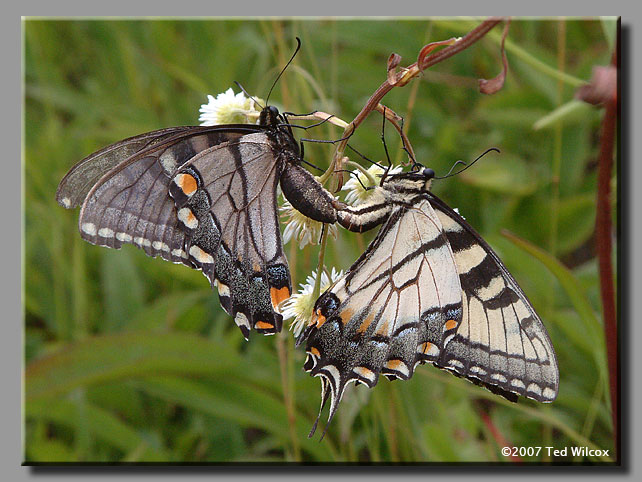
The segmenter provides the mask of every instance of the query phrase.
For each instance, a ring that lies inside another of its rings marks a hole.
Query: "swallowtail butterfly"
[[[464,219],[429,190],[435,172],[424,168],[411,172],[388,175],[374,193],[369,202],[337,211],[338,222],[351,231],[362,232],[383,223],[379,233],[346,273],[317,299],[310,323],[297,340],[297,345],[307,340],[305,370],[321,378],[322,390],[321,410],[330,397],[329,423],[336,411],[347,384],[354,381],[374,388],[381,373],[390,379],[409,380],[418,364],[429,362],[458,376],[464,377],[513,401],[520,395],[542,402],[552,402],[557,396],[559,376],[554,350],[545,328],[526,296],[493,250]]]
[[[275,107],[267,106],[261,113],[258,125],[187,126],[162,129],[120,141],[88,156],[72,168],[62,180],[56,194],[57,201],[67,209],[81,205],[79,224],[80,235],[89,243],[118,249],[125,243],[135,244],[147,254],[201,270],[213,286],[217,286],[221,305],[231,315],[247,340],[251,328],[265,335],[281,331],[283,317],[275,307],[291,295],[291,280],[279,229],[276,194],[278,183],[290,203],[307,216],[320,222],[333,223],[336,219],[333,197],[301,166],[299,147],[286,120]]]

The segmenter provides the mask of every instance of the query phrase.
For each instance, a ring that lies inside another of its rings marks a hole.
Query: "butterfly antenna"
[[[383,110],[383,118],[382,125],[381,138],[386,156],[388,165],[385,169],[385,171],[381,178],[380,186],[383,186],[383,183],[389,172],[392,166],[392,164],[387,147],[387,144],[385,138],[385,130],[386,112],[386,108],[384,105]]]
[[[249,94],[244,88],[238,81],[233,81],[241,90],[248,98],[252,99],[254,103],[261,107],[262,110],[265,107],[263,106],[262,106],[260,102],[258,102],[256,98]]]
[[[452,166],[448,173],[444,176],[443,177],[443,178],[450,177],[452,172],[455,168],[457,166],[460,164],[467,165],[467,164],[465,161],[461,160],[457,160]]]
[[[287,63],[283,68],[275,80],[267,95],[266,102],[267,103],[274,88],[276,84],[284,72],[290,64],[294,59],[300,49],[301,45],[301,40],[297,37],[296,36],[297,46],[289,61]]]
[[[386,169],[382,166],[382,165],[377,162],[370,159],[358,151],[349,144],[346,146],[363,159],[370,163],[379,167],[384,170]]]
[[[467,163],[461,160],[454,163],[447,175],[440,177],[435,177],[435,179],[443,179],[457,175],[469,168],[484,156],[490,152],[493,151],[500,153],[500,149],[493,147],[488,149],[471,162]],[[463,164],[467,166],[456,172],[452,173],[453,169],[459,164]]]
[[[368,191],[374,189],[374,186],[365,186],[361,180],[358,174],[357,174],[353,171],[348,170],[344,169],[339,169],[341,170],[337,170],[334,172],[343,172],[347,173],[358,181],[365,191]]]

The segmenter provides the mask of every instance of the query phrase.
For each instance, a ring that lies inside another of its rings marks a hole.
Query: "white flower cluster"
[[[263,102],[262,99],[256,99],[248,98],[241,92],[235,95],[231,87],[226,92],[218,94],[216,97],[208,95],[208,103],[202,105],[199,111],[201,112],[199,119],[201,125],[210,126],[223,124],[246,123],[257,123],[260,110],[257,109],[257,102]]]
[[[294,208],[289,201],[285,200],[279,209],[286,220],[286,226],[283,236],[283,242],[286,244],[293,239],[298,240],[299,246],[299,250],[308,244],[314,245],[319,243],[323,226],[323,223],[311,219],[306,216]],[[325,227],[328,229],[328,235],[336,239],[338,232],[337,228],[335,224],[329,224]]]
[[[363,203],[370,199],[375,193],[380,181],[382,175],[386,171],[377,165],[373,164],[367,171],[369,177],[358,169],[352,172],[350,178],[344,185],[342,190],[347,192],[345,199],[346,203],[355,206]],[[402,168],[399,166],[391,168],[387,173],[390,174],[401,172]]]

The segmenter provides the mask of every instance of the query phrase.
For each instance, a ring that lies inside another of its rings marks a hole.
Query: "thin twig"
[[[417,62],[395,73],[389,70],[386,80],[382,84],[372,95],[361,110],[345,130],[343,136],[346,139],[338,143],[333,159],[333,164],[343,157],[348,140],[354,131],[377,106],[386,94],[395,87],[405,86],[410,80],[419,75],[427,68],[455,55],[478,41],[493,28],[502,21],[502,17],[490,17],[462,38],[431,43],[421,49]],[[436,46],[448,45],[443,49],[433,54],[429,55]],[[393,59],[388,64],[388,68],[394,68],[398,63],[398,59]]]

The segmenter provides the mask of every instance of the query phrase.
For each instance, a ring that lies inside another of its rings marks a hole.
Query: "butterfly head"
[[[278,124],[282,120],[282,116],[279,111],[275,106],[268,105],[261,111],[259,119],[259,124],[265,126],[273,126]]]
[[[394,174],[386,176],[381,186],[387,189],[400,192],[423,191],[429,191],[432,181],[435,177],[435,173],[433,169],[424,167],[416,163],[411,171]]]

